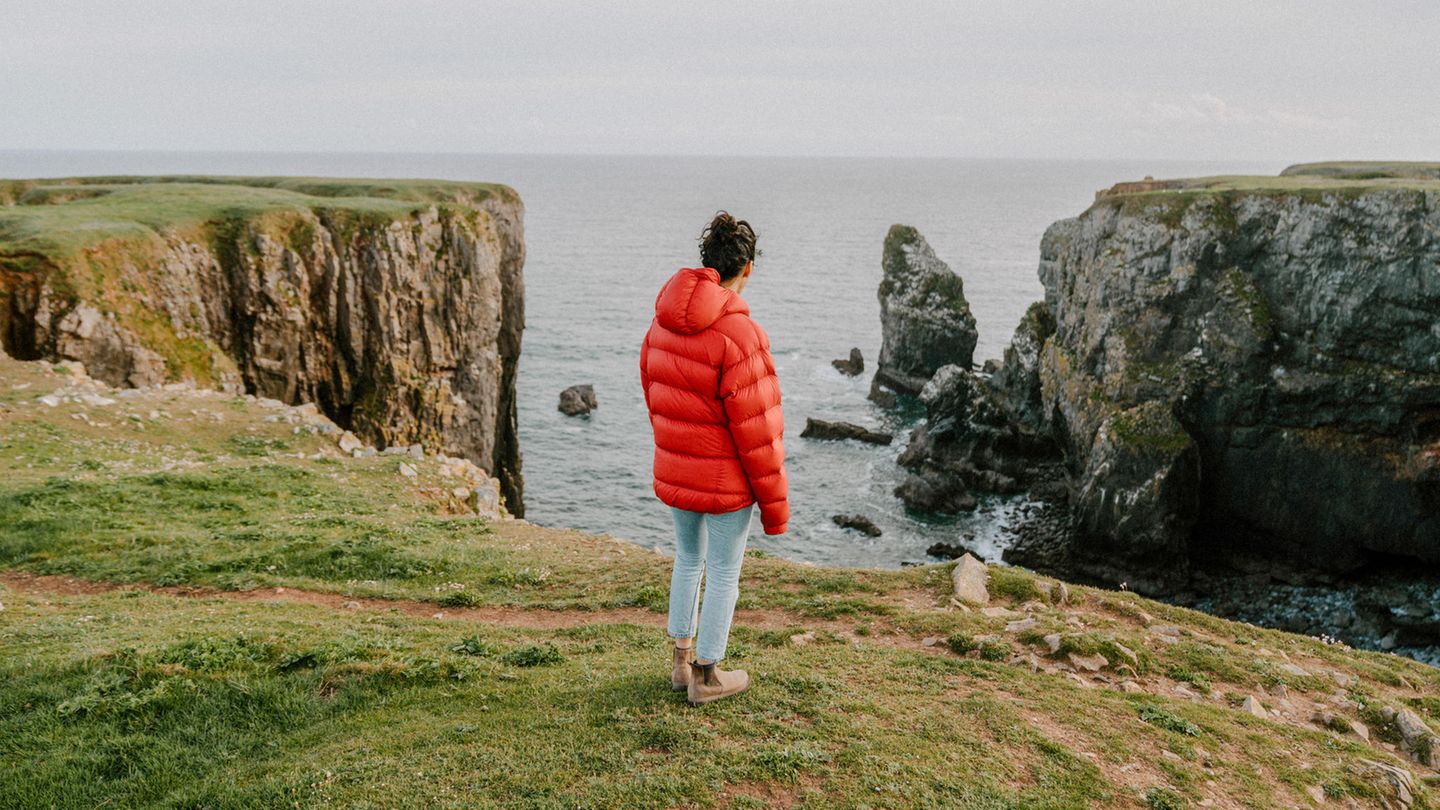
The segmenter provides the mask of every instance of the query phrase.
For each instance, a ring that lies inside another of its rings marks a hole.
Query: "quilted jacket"
[[[782,439],[783,421],[779,384],[766,333],[749,316],[749,307],[739,296],[720,285],[718,271],[708,268],[686,268],[676,273],[662,288],[656,300],[656,314],[642,344],[640,361],[641,379],[655,439],[654,490],[662,502],[681,509],[712,514],[734,511],[758,502],[765,534],[783,534],[789,517],[788,488]]]

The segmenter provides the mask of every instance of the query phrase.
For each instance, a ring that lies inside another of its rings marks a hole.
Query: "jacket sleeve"
[[[761,518],[765,533],[771,535],[785,533],[789,517],[788,482],[784,466],[783,419],[779,384],[769,346],[768,338],[758,325],[750,321],[749,326],[754,330],[754,340],[741,343],[728,339],[720,377],[720,394],[728,420],[729,428],[753,494],[760,507]]]
[[[648,357],[650,336],[648,331],[642,342],[640,353],[640,378],[644,399],[649,411],[650,401],[648,369]]]

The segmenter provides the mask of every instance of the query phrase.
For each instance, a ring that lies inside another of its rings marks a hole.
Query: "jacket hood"
[[[659,324],[667,330],[682,334],[695,334],[705,330],[726,314],[736,313],[749,314],[748,306],[738,295],[719,285],[719,272],[710,268],[685,268],[678,271],[662,288],[656,300],[656,317]]]

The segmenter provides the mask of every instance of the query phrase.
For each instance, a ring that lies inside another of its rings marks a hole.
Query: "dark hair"
[[[702,232],[700,256],[703,266],[717,270],[722,281],[728,281],[738,276],[747,264],[753,261],[761,253],[756,248],[756,234],[748,222],[736,219],[726,211],[719,211]]]

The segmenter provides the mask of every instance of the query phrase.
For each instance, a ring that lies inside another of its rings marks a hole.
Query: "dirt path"
[[[80,579],[56,575],[39,575],[18,571],[0,571],[0,583],[23,593],[66,595],[83,595],[135,590],[181,598],[220,599],[243,602],[306,604],[337,610],[397,611],[419,617],[500,625],[525,629],[565,629],[594,624],[627,624],[664,628],[667,616],[640,608],[621,608],[588,610],[532,608],[511,606],[447,607],[417,600],[361,597],[283,587],[265,588],[246,591],[231,591],[202,586],[161,586],[144,583],[121,583]],[[826,630],[852,643],[861,643],[862,638],[853,634],[853,624],[807,617],[779,610],[736,610],[735,625],[768,630],[802,628],[796,632]],[[924,648],[919,640],[898,630],[877,628],[863,642],[926,650],[942,648]]]

